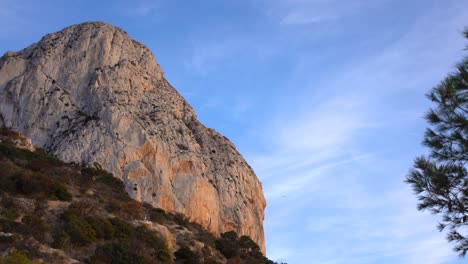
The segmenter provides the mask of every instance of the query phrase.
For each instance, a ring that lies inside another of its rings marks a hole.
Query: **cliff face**
[[[67,162],[98,164],[124,181],[128,193],[136,200],[146,202],[174,213],[181,213],[216,235],[233,229],[242,235],[248,235],[264,249],[263,218],[266,204],[260,183],[252,170],[228,139],[200,123],[191,107],[164,78],[163,73],[152,54],[146,47],[130,38],[123,30],[104,23],[94,22],[68,27],[59,32],[47,35],[38,42],[19,52],[7,52],[0,60],[0,124],[17,130],[31,138],[34,145],[42,148]]]

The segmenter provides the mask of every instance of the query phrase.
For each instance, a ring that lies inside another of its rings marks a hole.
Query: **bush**
[[[131,247],[126,243],[118,242],[120,243],[111,243],[98,247],[95,251],[95,255],[90,259],[89,263],[100,263],[121,264],[134,264],[132,263],[138,264],[142,263],[141,257],[137,255]]]
[[[10,170],[2,178],[0,182],[0,189],[6,192],[14,195],[17,194],[22,194],[28,196],[36,196],[36,198],[47,192],[53,187],[54,181],[51,179],[38,172],[35,172],[18,168],[16,169],[12,169],[7,166],[7,170]]]
[[[4,157],[10,160],[14,161],[19,159],[20,160],[31,160],[36,156],[34,153],[27,150],[18,148],[11,142],[2,142],[0,145],[0,157]]]
[[[72,203],[69,207],[69,212],[76,214],[83,217],[85,216],[92,215],[96,210],[96,206],[92,201],[83,199],[81,201]]]
[[[55,237],[52,246],[56,248],[67,249],[71,247],[71,239],[69,234],[63,230],[62,229]]]
[[[22,252],[15,249],[13,249],[7,254],[5,256],[1,258],[1,262],[0,263],[5,264],[32,264],[32,262],[28,257],[27,255]]]
[[[121,206],[121,202],[120,201],[113,198],[108,198],[105,205],[105,209],[109,212],[115,214],[121,214],[120,210]]]
[[[132,220],[136,219],[140,219],[144,217],[144,209],[140,202],[138,202],[134,200],[132,200],[125,202],[121,202],[120,211],[122,216],[127,219],[132,219]]]
[[[159,237],[157,233],[149,229],[145,226],[139,226],[135,228],[135,235],[138,239],[143,241],[152,248],[159,249],[166,249],[167,247],[166,242],[162,239]]]
[[[12,179],[15,183],[15,192],[20,193],[26,195],[31,195],[41,193],[45,190],[47,190],[51,181],[49,179],[45,179],[38,173],[33,172],[28,170],[23,170],[25,171],[20,171],[14,175]]]
[[[172,258],[171,254],[167,248],[165,249],[156,249],[154,253],[154,256],[163,263],[170,263],[172,262]]]
[[[100,168],[86,167],[85,167],[81,169],[81,174],[87,177],[91,178],[95,178],[96,180],[109,186],[112,188],[119,189],[119,190],[124,189],[124,185],[122,181],[113,176],[113,174],[106,171]]]
[[[241,249],[252,251],[260,251],[260,247],[248,236],[244,236],[246,235],[242,236],[241,236],[239,240],[239,245]]]
[[[0,195],[0,215],[4,217],[9,220],[16,220],[19,216],[18,212],[16,210],[16,206],[17,206],[14,199],[10,196],[9,195],[4,193],[5,194]]]
[[[68,201],[68,202],[72,201],[72,195],[71,195],[66,187],[60,184],[56,183],[57,184],[54,184],[51,191],[50,192],[50,196],[53,200],[56,199],[60,200],[61,201]]]
[[[215,242],[216,238],[212,234],[207,231],[203,229],[200,230],[199,229],[196,235],[197,240],[198,240],[211,247],[215,247]]]
[[[16,220],[19,216],[15,209],[9,208],[2,208],[2,212],[1,210],[0,215],[10,220]]]
[[[17,222],[10,220],[4,219],[0,219],[0,231],[8,233],[13,233],[21,231],[21,224]]]
[[[179,213],[175,213],[177,214],[172,215],[172,219],[176,224],[184,226],[188,226],[190,224],[187,218],[183,215]]]
[[[200,263],[200,261],[197,255],[186,245],[181,245],[180,247],[174,254],[176,258],[176,262],[179,263],[184,263],[191,264]]]
[[[39,171],[45,173],[50,173],[52,172],[59,167],[63,165],[63,162],[59,160],[55,157],[49,155],[45,153],[45,151],[41,149],[38,149],[35,153],[34,157],[30,159],[26,167],[34,171]]]
[[[260,247],[248,236],[242,236],[239,238],[236,232],[232,231],[228,231],[230,232],[223,233],[219,239],[215,241],[216,248],[228,259],[241,259],[243,263],[274,263],[265,257],[264,257],[260,250]]]
[[[84,246],[89,244],[97,240],[95,231],[89,223],[85,219],[78,215],[72,212],[68,211],[64,213],[63,218],[66,222],[65,231],[69,234],[71,243],[80,246]]]
[[[229,231],[224,233],[223,233],[220,238],[215,241],[215,245],[218,250],[228,259],[233,258],[240,255],[240,248],[239,246],[237,233],[233,231]]]
[[[115,230],[114,226],[112,224],[109,220],[103,218],[97,217],[87,217],[86,220],[92,227],[95,230],[96,234],[96,238],[100,239],[109,240],[113,238],[114,238]]]
[[[124,190],[125,187],[123,181],[113,176],[114,175],[110,173],[102,170],[98,179],[98,181],[112,188],[112,189],[119,190],[119,191]]]
[[[51,230],[50,226],[41,218],[36,216],[24,216],[22,219],[22,223],[24,223],[25,234],[29,234],[33,236],[33,237],[39,241],[44,241],[47,233]]]
[[[155,231],[148,229],[146,226],[142,225],[135,228],[132,237],[132,245],[136,248],[140,248],[142,252],[150,252],[148,259],[153,258],[152,264],[154,261],[154,257],[158,262],[167,263],[171,263],[172,259],[171,255],[167,247],[166,241],[159,236]]]
[[[5,127],[0,127],[0,136],[3,136],[7,138],[17,138],[19,135],[19,133],[10,129],[9,129]]]
[[[151,208],[149,212],[149,217],[151,221],[159,223],[164,223],[166,220],[167,222],[167,215],[165,211],[163,209],[159,208]]]
[[[110,221],[114,228],[114,237],[121,240],[125,240],[129,238],[133,230],[133,227],[128,223],[118,218],[112,218],[108,221]]]

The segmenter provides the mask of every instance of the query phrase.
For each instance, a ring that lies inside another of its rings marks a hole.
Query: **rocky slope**
[[[266,205],[261,185],[253,171],[228,139],[201,124],[190,106],[165,79],[162,71],[151,53],[146,47],[130,38],[125,31],[104,23],[94,22],[75,25],[45,36],[38,42],[18,52],[7,52],[0,60],[0,124],[19,131],[31,139],[35,146],[42,148],[66,162],[91,164],[107,170],[123,181],[127,192],[134,199],[162,208],[171,213],[181,213],[191,221],[198,223],[215,235],[231,230],[252,237],[265,253],[263,227],[264,209]]]
[[[123,183],[104,170],[65,163],[39,149],[34,149],[26,137],[17,132],[0,127],[0,263],[30,264],[35,263],[53,263],[62,264],[67,263],[110,264],[115,263],[138,264],[169,263],[184,264],[255,264],[276,264],[263,256],[258,245],[246,236],[239,236],[231,231],[224,233],[217,239],[198,224],[187,221],[182,215],[167,213],[163,210],[131,199],[124,189]]]

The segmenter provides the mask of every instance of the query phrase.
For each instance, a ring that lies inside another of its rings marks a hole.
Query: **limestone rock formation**
[[[199,122],[192,108],[165,79],[162,71],[148,48],[129,37],[125,31],[102,22],[91,22],[68,27],[58,32],[46,35],[38,42],[18,52],[7,52],[0,60],[0,124],[17,130],[32,139],[34,145],[42,148],[67,162],[98,164],[124,181],[128,193],[136,200],[146,202],[174,213],[181,213],[216,235],[233,229],[242,235],[248,235],[264,249],[263,218],[266,204],[260,183],[252,170],[229,140],[212,129],[207,128]]]

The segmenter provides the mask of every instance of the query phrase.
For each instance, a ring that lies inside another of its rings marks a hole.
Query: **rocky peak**
[[[260,183],[254,173],[229,140],[215,131],[204,126],[199,122],[192,108],[165,79],[151,52],[143,45],[131,39],[126,32],[111,25],[99,22],[91,22],[68,27],[58,32],[46,35],[38,42],[18,52],[7,52],[0,60],[0,124],[17,130],[32,139],[33,144],[46,150],[67,162],[97,164],[124,181],[128,193],[136,200],[146,202],[174,213],[181,213],[191,220],[200,224],[215,235],[232,229],[242,235],[248,235],[264,249],[263,221],[265,202]]]

